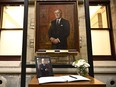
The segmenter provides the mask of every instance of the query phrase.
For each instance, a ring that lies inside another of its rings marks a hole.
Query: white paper
[[[68,82],[71,82],[71,81],[86,81],[87,80],[87,81],[91,79],[86,78],[87,78],[79,75],[62,76],[63,78],[68,80]],[[70,76],[73,76],[73,77],[70,77]],[[73,78],[73,77],[75,77]]]
[[[38,78],[39,84],[47,83],[56,82],[66,82],[79,81],[87,81],[91,80],[87,78],[82,76],[76,75],[67,75],[63,76],[56,76],[42,77]]]
[[[54,76],[56,77],[53,76],[51,77],[42,77],[38,78],[39,84],[47,83],[54,82],[65,82],[66,80],[61,77],[58,77]]]

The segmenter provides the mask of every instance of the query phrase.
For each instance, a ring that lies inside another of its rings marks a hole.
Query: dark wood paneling
[[[77,1],[75,0],[42,0],[45,1]],[[36,0],[39,1],[43,1],[41,0]]]
[[[24,0],[0,0],[0,3],[12,2],[24,2]]]
[[[4,55],[2,56],[0,56],[0,61],[21,61],[21,56],[16,56],[6,55],[8,56]]]
[[[102,61],[106,60],[104,61],[114,60],[116,59],[112,56],[106,56],[108,55],[104,56],[99,56],[101,55],[97,56],[93,56],[93,60],[99,61],[103,60]]]

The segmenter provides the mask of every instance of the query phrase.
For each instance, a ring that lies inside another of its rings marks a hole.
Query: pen
[[[69,77],[77,79],[78,78],[71,75],[69,75]]]

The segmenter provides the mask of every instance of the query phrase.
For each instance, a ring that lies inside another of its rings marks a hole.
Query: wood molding
[[[20,61],[21,60],[21,56],[19,54],[18,56],[16,55],[17,56],[11,55],[3,55],[1,56],[0,54],[0,61]]]

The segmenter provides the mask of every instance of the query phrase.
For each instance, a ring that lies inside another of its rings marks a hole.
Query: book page
[[[74,81],[87,81],[91,80],[87,78],[79,75],[69,75],[65,76],[63,76],[61,77],[65,79],[69,82]]]
[[[67,82],[80,81],[87,81],[91,80],[87,78],[82,76],[76,75],[68,75],[64,76],[56,76],[42,77],[38,78],[39,84],[47,83],[60,82]]]
[[[42,77],[38,78],[39,84],[47,83],[56,82],[66,82],[66,80],[59,76],[51,76],[49,77]]]

